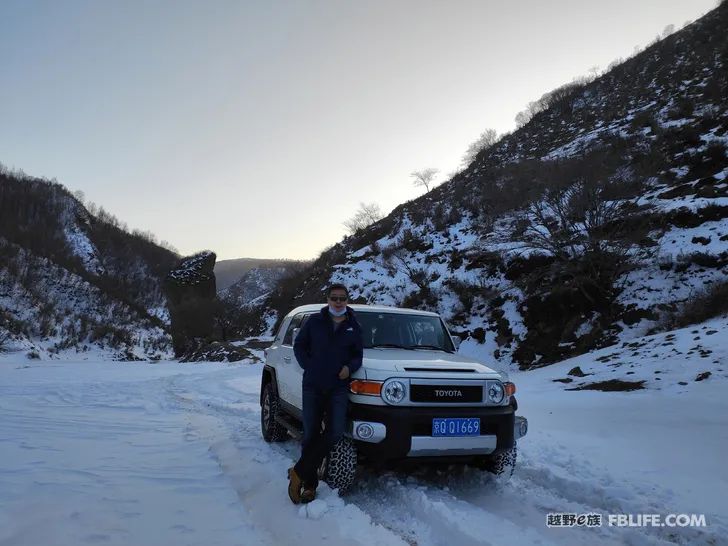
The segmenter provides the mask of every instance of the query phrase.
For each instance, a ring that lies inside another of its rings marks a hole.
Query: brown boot
[[[304,486],[303,491],[301,494],[300,499],[302,503],[308,503],[314,500],[316,495],[316,488],[309,486]]]
[[[289,484],[288,487],[288,493],[291,500],[294,504],[299,504],[301,501],[301,495],[302,481],[292,466],[288,471]]]

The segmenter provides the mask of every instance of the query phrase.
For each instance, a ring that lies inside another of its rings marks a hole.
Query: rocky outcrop
[[[207,250],[192,256],[183,258],[179,263],[167,276],[164,284],[170,315],[174,352],[177,357],[182,357],[186,354],[197,350],[202,345],[211,342],[214,334],[214,324],[215,310],[217,305],[215,276],[213,271],[216,258],[215,253]]]

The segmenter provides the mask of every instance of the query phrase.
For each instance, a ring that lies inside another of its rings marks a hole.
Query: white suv
[[[320,477],[342,493],[352,484],[358,462],[409,459],[472,463],[495,474],[511,476],[516,460],[516,440],[526,435],[528,424],[525,418],[516,415],[515,385],[502,373],[456,353],[460,340],[451,336],[439,315],[429,312],[380,306],[351,305],[362,328],[364,343],[363,366],[351,377],[348,431],[344,439],[334,447],[320,469]],[[265,352],[266,360],[262,375],[260,400],[262,433],[265,441],[282,441],[290,435],[300,439],[302,408],[302,370],[293,354],[293,342],[300,328],[314,314],[320,312],[322,305],[305,305],[292,310],[284,319],[272,344]]]

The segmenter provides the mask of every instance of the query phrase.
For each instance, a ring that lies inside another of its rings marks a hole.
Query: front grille
[[[482,385],[456,385],[452,386],[444,385],[411,385],[410,390],[410,399],[412,402],[447,403],[482,402],[483,396],[483,389]]]

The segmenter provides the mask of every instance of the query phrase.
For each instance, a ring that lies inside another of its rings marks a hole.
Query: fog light
[[[357,437],[363,440],[369,439],[373,436],[374,432],[373,428],[370,424],[366,423],[362,423],[357,426],[355,432]]]

